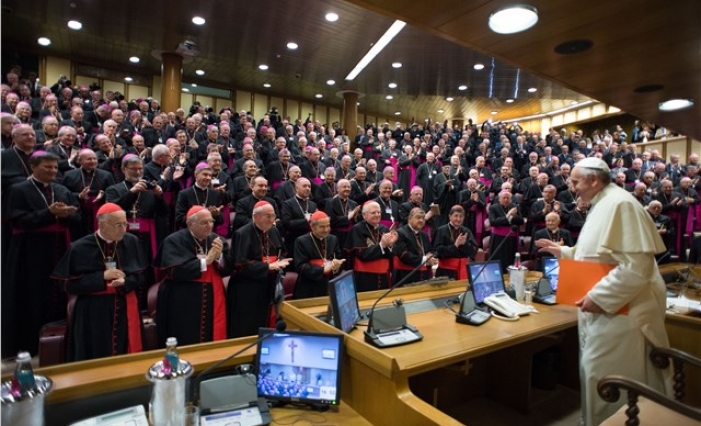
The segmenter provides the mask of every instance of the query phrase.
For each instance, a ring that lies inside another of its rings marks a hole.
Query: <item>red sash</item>
[[[446,258],[444,259],[440,259],[438,264],[439,268],[457,271],[457,276],[458,280],[467,279],[467,266],[469,262],[468,258]]]
[[[390,270],[390,263],[389,259],[384,258],[371,261],[363,261],[357,258],[355,260],[355,270],[358,272],[372,273],[379,274],[388,274]]]
[[[319,267],[324,268],[324,259],[310,259],[309,262],[311,264]],[[330,272],[326,273],[323,274],[328,276],[332,274],[331,270]]]
[[[415,269],[415,267],[409,265],[402,262],[400,258],[396,256],[395,260],[396,260],[394,267],[399,270],[411,271]],[[418,270],[422,271],[426,271],[427,267],[424,265]]]
[[[134,218],[128,219],[128,232],[133,233],[145,233],[149,234],[149,238],[151,247],[152,257],[154,260],[157,252],[157,245],[155,223],[155,219],[150,219],[138,218],[134,221]],[[131,229],[132,224],[138,224],[138,229]]]
[[[128,353],[132,353],[141,352],[143,349],[142,342],[140,318],[137,298],[134,291],[129,291],[124,294],[126,303],[126,313],[128,337]],[[117,291],[115,287],[106,286],[106,289],[103,291],[91,293],[91,295],[116,295]]]
[[[213,291],[213,302],[214,306],[213,323],[213,339],[214,341],[226,339],[227,335],[226,328],[227,323],[226,316],[225,295],[223,282],[219,273],[212,265],[207,265],[207,270],[201,273],[200,278],[191,280],[194,281],[203,283],[211,283]]]
[[[43,227],[31,229],[23,228],[13,228],[12,231],[13,235],[19,235],[27,233],[64,233],[65,237],[66,247],[70,246],[70,236],[69,229],[65,226],[61,224],[55,223],[56,224],[48,225]]]

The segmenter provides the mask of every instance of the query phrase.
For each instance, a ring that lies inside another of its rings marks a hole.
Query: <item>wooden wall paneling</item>
[[[246,91],[236,90],[236,112],[240,112],[241,110],[250,111],[252,110],[252,101],[250,92]]]
[[[329,108],[329,112],[328,123],[330,127],[334,122],[336,122],[341,123],[341,110],[337,108]]]
[[[300,118],[303,122],[308,118],[310,113],[312,114],[311,119],[314,120],[313,114],[314,112],[314,108],[313,104],[305,102],[301,102],[300,107]]]
[[[116,81],[108,80],[103,80],[102,85],[102,93],[104,97],[105,92],[110,90],[114,92],[118,91],[123,94],[127,93],[126,92],[126,88],[125,83]]]
[[[254,93],[253,98],[253,116],[256,122],[263,119],[264,115],[268,113],[269,109],[269,102],[268,95],[258,93]]]
[[[290,117],[290,122],[294,123],[297,119],[301,119],[301,115],[299,103],[297,100],[287,99],[286,102],[286,107],[284,115]]]
[[[122,92],[127,100],[132,100],[140,98],[145,98],[149,97],[149,89],[147,86],[133,85],[129,84],[126,88],[126,92]]]
[[[57,82],[60,75],[64,75],[70,78],[71,76],[71,61],[66,59],[50,56],[46,56],[46,74],[42,83],[50,86]],[[72,83],[77,84],[76,81]]]
[[[182,109],[183,108],[186,112],[186,117],[188,114],[189,109],[192,104],[193,104],[194,100],[193,95],[192,93],[185,92],[181,92],[181,100],[180,104]]]
[[[214,109],[214,100],[211,96],[196,94],[195,93],[194,100],[199,101],[202,106],[206,108],[209,107],[213,107]]]

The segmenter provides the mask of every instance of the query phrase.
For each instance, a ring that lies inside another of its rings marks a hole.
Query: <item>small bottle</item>
[[[521,267],[521,258],[520,253],[517,252],[515,255],[514,260],[514,264],[513,266],[518,269]]]
[[[31,357],[29,352],[19,352],[16,359],[16,369],[15,369],[12,381],[12,392],[16,397],[20,397],[29,393],[35,390],[36,386],[34,374],[31,364]]]
[[[166,374],[177,373],[179,369],[179,356],[177,352],[177,339],[174,337],[169,337],[166,342],[166,350],[163,361],[163,372]]]

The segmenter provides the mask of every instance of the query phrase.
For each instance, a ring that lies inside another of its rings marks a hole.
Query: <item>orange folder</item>
[[[617,266],[616,265],[606,264],[584,261],[577,261],[569,259],[559,259],[559,265],[560,271],[558,281],[558,286],[556,296],[557,303],[567,304],[575,306],[575,303],[586,295],[590,289],[613,269]],[[619,314],[628,315],[628,304],[616,313]]]

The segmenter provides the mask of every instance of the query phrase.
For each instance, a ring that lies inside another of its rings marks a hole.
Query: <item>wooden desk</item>
[[[509,322],[493,319],[478,328],[456,323],[454,315],[444,308],[409,315],[408,322],[417,327],[425,337],[421,342],[382,350],[364,343],[363,326],[346,335],[346,354],[342,399],[374,424],[391,425],[456,425],[461,424],[415,394],[412,390],[411,380],[419,377],[424,373],[445,369],[460,371],[456,376],[468,376],[474,360],[493,353],[503,364],[495,374],[493,396],[504,403],[527,403],[526,387],[530,386],[530,370],[526,373],[522,370],[530,366],[530,356],[534,351],[559,342],[566,342],[574,351],[574,364],[567,367],[577,375],[576,333],[565,333],[576,327],[576,308],[560,305],[553,306],[537,305],[541,313],[522,317],[518,322]],[[282,314],[290,326],[326,332],[339,332],[334,328],[314,317],[326,311],[327,298],[317,298],[283,303]],[[460,293],[465,290],[465,282],[456,281],[436,287],[426,285],[399,289],[380,304],[387,304],[397,297],[401,297],[407,305],[413,301],[439,298]],[[359,293],[361,310],[368,310],[381,292]],[[461,393],[462,389],[453,387],[451,393]],[[503,375],[505,379],[499,386],[498,375]]]

